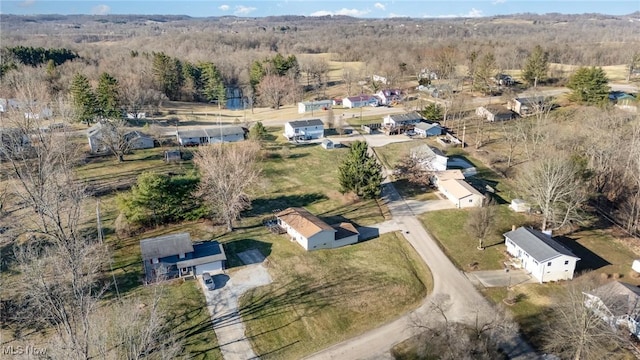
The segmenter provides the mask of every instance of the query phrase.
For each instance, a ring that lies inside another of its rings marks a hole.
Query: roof
[[[130,132],[129,132],[124,135],[127,140],[131,140],[141,138],[145,138],[153,140],[152,139],[152,137],[139,131],[135,130]]]
[[[613,281],[606,284],[586,293],[587,294],[598,297],[614,316],[631,315],[634,319],[638,319],[640,316],[640,288],[633,285],[617,281]]]
[[[240,134],[244,135],[244,129],[239,126],[218,126],[214,127],[206,127],[197,129],[187,130],[178,130],[177,135],[180,138],[198,138],[202,137],[213,138],[221,136],[224,136]]]
[[[503,235],[513,242],[537,261],[542,262],[549,260],[562,255],[577,258],[571,251],[555,240],[550,236],[545,234],[540,231],[529,228],[521,227],[517,229],[506,233]]]
[[[191,241],[189,233],[178,233],[152,238],[144,239],[140,241],[141,254],[143,260],[147,260],[155,258],[162,258],[183,253],[185,254],[195,251]]]
[[[322,144],[328,145],[333,144],[333,141],[327,138],[326,138],[322,140]]]
[[[513,115],[512,111],[503,106],[497,105],[488,105],[483,107],[489,112],[494,115]]]
[[[211,241],[192,245],[194,249],[194,254],[192,259],[180,261],[177,264],[178,268],[195,266],[218,261],[223,261],[227,260],[222,244],[221,244],[216,241]]]
[[[416,157],[425,158],[429,158],[437,156],[441,156],[445,157],[444,153],[439,149],[437,148],[433,148],[425,144],[411,149],[411,152],[412,156]]]
[[[433,128],[437,128],[441,129],[441,126],[437,123],[433,123],[419,122],[419,123],[415,125],[415,128],[425,131],[427,131]]]
[[[302,235],[308,238],[322,231],[327,230],[335,231],[336,230],[316,216],[312,214],[304,208],[292,207],[279,212],[276,216]]]
[[[461,170],[459,169],[455,169],[451,170],[437,171],[434,175],[437,177],[438,181],[442,181],[454,179],[463,180],[465,177]]]
[[[521,103],[526,105],[531,104],[540,104],[544,103],[547,99],[543,96],[532,96],[530,97],[523,97],[515,98],[515,100]]]
[[[483,195],[465,181],[460,179],[446,179],[448,180],[438,181],[438,188],[445,188],[446,192],[458,199],[464,198],[468,196],[475,195],[481,196]]]
[[[368,95],[362,95],[358,96],[354,96],[345,98],[352,102],[361,101],[369,101],[373,99],[376,99],[376,97]]]
[[[348,237],[360,235],[358,231],[353,224],[344,222],[343,223],[332,225],[332,227],[336,230],[335,239],[336,240],[340,240]]]
[[[390,119],[396,122],[407,122],[420,121],[424,118],[421,115],[416,112],[409,112],[411,113],[389,115]]]
[[[320,100],[316,101],[311,101],[301,102],[301,104],[308,105],[322,105],[326,104],[331,105],[333,101],[334,100]]]
[[[319,119],[309,119],[305,120],[299,120],[289,121],[288,124],[293,128],[297,128],[313,126],[324,126],[324,123]]]

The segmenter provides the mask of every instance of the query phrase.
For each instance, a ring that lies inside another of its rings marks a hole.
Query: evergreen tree
[[[258,121],[250,130],[249,133],[249,137],[254,140],[261,140],[265,139],[268,134],[268,133],[262,122]]]
[[[481,91],[485,94],[489,94],[491,90],[492,79],[495,74],[496,62],[493,53],[487,53],[480,58],[474,73],[474,89]]]
[[[602,68],[598,67],[581,67],[568,79],[567,87],[573,91],[570,95],[570,99],[578,102],[593,105],[604,105],[607,103],[609,91],[608,79]]]
[[[96,93],[96,97],[98,109],[98,115],[107,118],[118,118],[122,116],[119,101],[119,85],[117,79],[105,72],[101,74],[99,79]]]
[[[74,77],[71,86],[71,92],[75,113],[76,120],[80,122],[86,122],[88,126],[94,119],[97,113],[96,108],[96,98],[92,88],[87,77],[78,73]]]
[[[177,100],[181,88],[184,83],[184,78],[182,68],[182,64],[179,59],[171,58],[162,52],[153,54],[153,71],[154,79],[159,90],[163,92],[170,100]]]
[[[210,102],[219,101],[220,96],[219,91],[220,85],[223,84],[223,81],[220,73],[216,66],[212,63],[200,63],[199,66],[201,72],[202,84],[202,92],[206,100]]]
[[[360,197],[367,199],[378,197],[381,192],[381,186],[382,178],[381,165],[377,162],[375,158],[368,154],[368,147],[366,142],[359,141],[355,141],[351,146],[350,150],[342,164],[339,167],[339,180],[341,187],[341,191],[344,193],[351,191]]]
[[[426,119],[432,121],[439,121],[443,119],[443,116],[442,109],[439,104],[434,103],[430,103],[421,111],[421,115]]]
[[[525,81],[530,85],[536,87],[539,82],[544,82],[547,78],[548,69],[549,65],[548,57],[548,53],[544,51],[540,45],[537,45],[527,59],[526,63],[522,71],[522,76]]]

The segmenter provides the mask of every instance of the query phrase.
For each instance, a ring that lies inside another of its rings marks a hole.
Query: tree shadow
[[[272,214],[274,210],[282,210],[291,207],[300,207],[307,206],[316,202],[327,199],[326,195],[319,193],[304,193],[306,194],[284,195],[273,198],[259,198],[252,201],[252,208],[247,211],[247,216],[258,216],[268,214]]]
[[[253,239],[242,239],[224,243],[224,246],[227,257],[226,268],[231,268],[246,265],[239,256],[238,254],[242,253],[248,250],[258,250],[263,257],[266,258],[270,256],[272,249],[272,245],[273,244]]]
[[[555,236],[554,239],[573,252],[581,260],[577,262],[575,271],[578,272],[592,271],[612,264],[584,246],[574,239],[567,236]]]

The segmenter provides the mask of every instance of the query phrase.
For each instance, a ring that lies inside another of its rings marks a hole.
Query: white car
[[[202,274],[202,280],[204,284],[207,288],[209,290],[214,290],[215,288],[215,283],[213,279],[210,274],[205,272],[205,273]]]

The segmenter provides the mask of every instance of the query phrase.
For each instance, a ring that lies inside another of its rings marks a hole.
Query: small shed
[[[165,162],[177,162],[182,160],[181,156],[181,152],[178,150],[169,150],[164,152],[164,158]]]
[[[525,200],[521,199],[512,199],[511,204],[510,203],[509,208],[516,212],[529,212],[531,208],[530,206]]]
[[[335,147],[335,145],[333,141],[329,139],[325,139],[321,142],[321,146],[325,149],[334,149]]]

